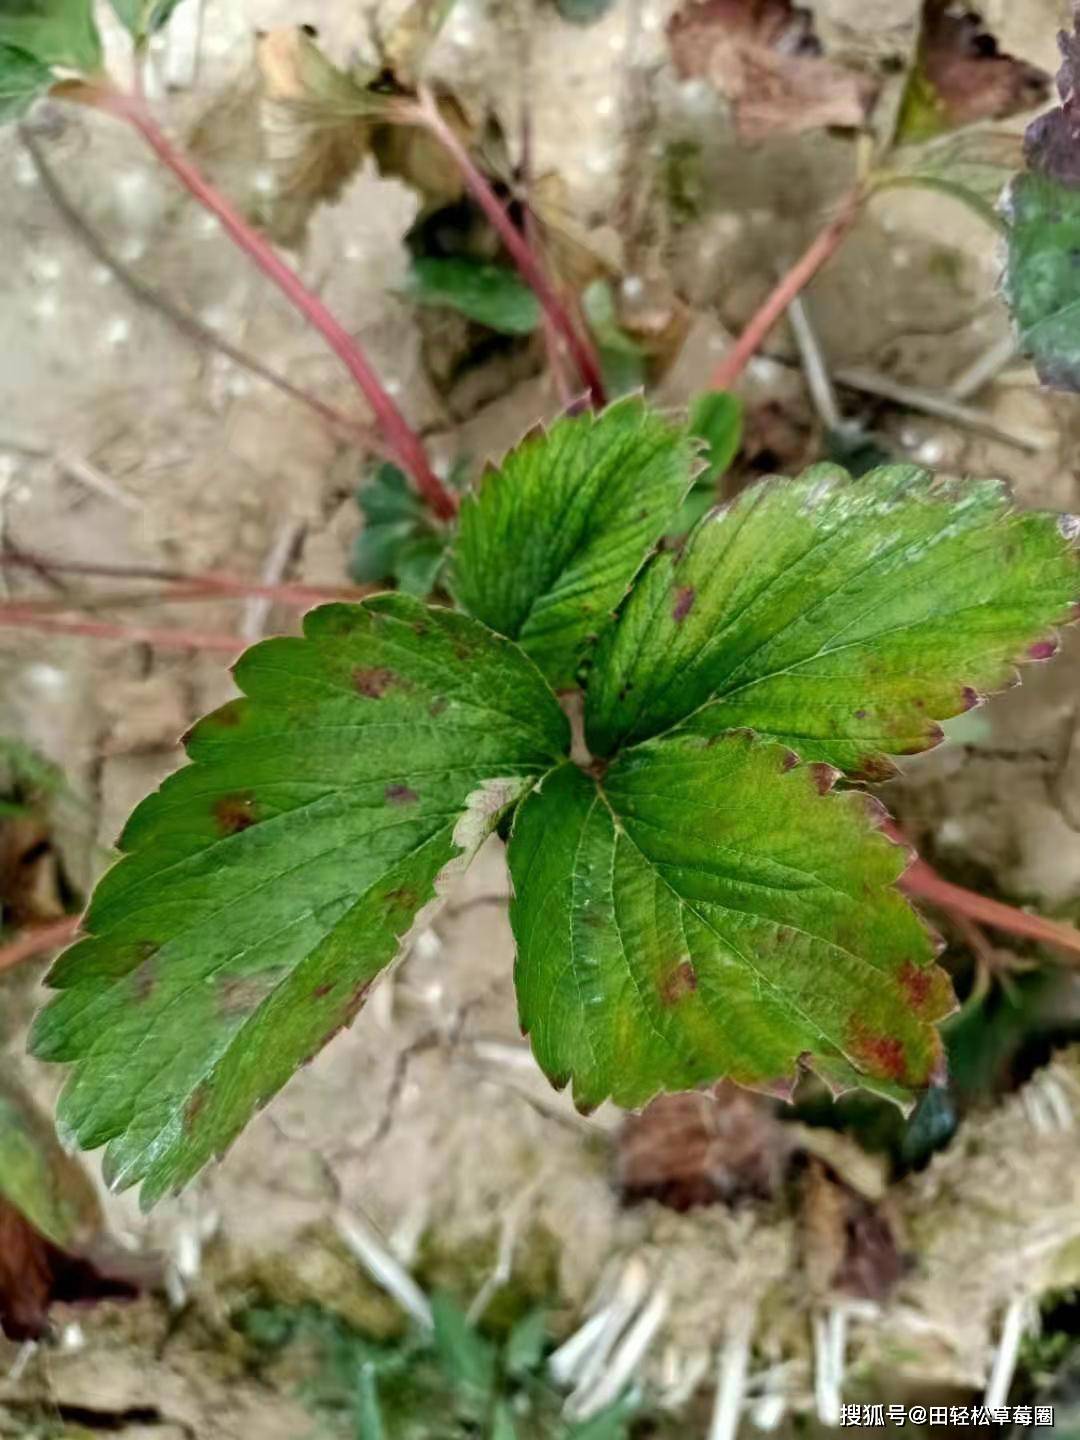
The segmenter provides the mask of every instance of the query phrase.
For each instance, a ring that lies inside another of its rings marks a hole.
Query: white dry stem
[[[1027,1297],[1015,1297],[1006,1309],[999,1341],[992,1364],[983,1403],[987,1409],[1004,1406],[1013,1381],[1022,1339],[1031,1322],[1031,1306]]]
[[[707,1440],[735,1440],[741,1417],[749,1362],[750,1346],[756,1319],[756,1305],[749,1302],[733,1310],[729,1320],[725,1342],[719,1353],[716,1396]]]
[[[335,1217],[335,1228],[343,1242],[376,1282],[393,1297],[402,1308],[427,1330],[434,1326],[430,1303],[418,1285],[393,1255],[369,1223],[352,1210],[340,1209]]]
[[[1038,453],[1049,448],[1053,438],[1047,433],[1017,426],[1007,429],[998,424],[988,412],[962,403],[937,393],[901,384],[888,377],[860,368],[837,370],[835,378],[842,384],[906,408],[946,420],[972,432],[1009,445],[1026,453]]]
[[[8,1372],[7,1378],[8,1384],[15,1385],[22,1377],[30,1361],[38,1349],[38,1341],[26,1340],[21,1345]]]
[[[513,1258],[523,1221],[545,1176],[541,1174],[524,1186],[506,1208],[500,1224],[500,1233],[495,1265],[475,1296],[467,1312],[469,1324],[476,1325],[496,1292],[508,1283],[512,1273]]]
[[[710,1351],[704,1347],[695,1348],[685,1355],[681,1354],[676,1346],[670,1346],[675,1359],[672,1375],[665,1385],[658,1402],[662,1410],[679,1411],[696,1392],[710,1369],[712,1358]]]
[[[618,1338],[643,1301],[649,1289],[649,1273],[640,1257],[632,1257],[623,1268],[611,1296],[549,1359],[549,1369],[556,1382],[562,1385],[577,1384],[576,1394],[594,1384]]]
[[[567,1418],[584,1421],[615,1403],[633,1378],[667,1315],[670,1304],[670,1294],[661,1285],[655,1292],[630,1326],[611,1358],[610,1362],[587,1391],[580,1388],[571,1396],[566,1407]]]
[[[948,391],[952,398],[959,401],[969,400],[1000,374],[1019,352],[1015,336],[1011,333],[1004,336],[980,355],[954,379]]]
[[[268,586],[279,584],[283,579],[288,566],[295,555],[306,528],[300,521],[288,521],[281,527],[268,553],[260,575],[261,583]],[[240,627],[240,634],[247,642],[253,642],[261,638],[264,633],[272,602],[268,596],[254,596],[245,601]]]
[[[825,356],[810,318],[806,303],[802,296],[796,296],[789,305],[787,315],[796,342],[812,402],[822,423],[828,430],[837,431],[843,427],[843,420],[829,374]]]
[[[835,1427],[839,1426],[842,1413],[842,1387],[845,1365],[847,1310],[835,1304],[823,1315],[818,1313],[813,1316],[812,1325],[814,1356],[815,1402],[818,1416],[822,1424]]]

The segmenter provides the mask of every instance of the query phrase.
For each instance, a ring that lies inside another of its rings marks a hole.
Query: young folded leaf
[[[563,419],[520,444],[462,505],[453,565],[453,590],[464,608],[499,632],[518,641],[556,689],[575,685],[581,662],[644,563],[649,549],[663,536],[693,481],[692,443],[634,397],[612,404],[602,414]]]
[[[107,1143],[106,1172],[118,1188],[142,1181],[144,1205],[183,1183],[228,1146],[254,1111],[356,1014],[368,989],[453,861],[463,864],[510,806],[566,750],[569,727],[554,697],[526,656],[472,619],[386,594],[357,605],[328,605],[306,616],[303,638],[265,641],[242,657],[235,674],[244,695],[198,723],[188,743],[192,762],[135,810],[119,843],[126,855],[99,884],[86,918],[87,937],[57,962],[49,981],[61,993],[38,1018],[32,1041],[35,1054],[76,1065],[59,1104],[59,1124],[86,1149]]]
[[[744,726],[782,741],[806,759],[825,761],[851,774],[882,779],[894,770],[887,756],[921,752],[942,738],[937,722],[977,704],[979,691],[1008,684],[1017,660],[1048,657],[1056,647],[1048,635],[1080,593],[1077,555],[1058,516],[1015,510],[999,483],[939,477],[911,466],[874,470],[855,482],[836,467],[815,467],[796,480],[769,479],[701,522],[680,554],[659,554],[637,585],[597,652],[585,704],[589,748],[602,755],[681,725],[709,735]]]
[[[510,913],[518,948],[516,975],[521,1022],[545,1071],[558,1087],[572,1079],[576,1104],[589,1109],[610,1096],[621,1105],[638,1106],[660,1091],[679,1091],[722,1077],[784,1091],[801,1060],[839,1090],[859,1082],[895,1098],[930,1082],[941,1064],[941,1042],[932,1024],[952,1008],[951,991],[923,925],[892,885],[905,867],[904,852],[873,831],[872,802],[860,793],[824,794],[836,773],[821,765],[792,767],[794,757],[781,747],[738,733],[717,739],[689,736],[647,742],[619,756],[599,781],[568,764],[544,780],[518,811],[508,852],[515,894]]]
[[[181,0],[110,0],[114,13],[136,41],[140,45],[166,25]]]

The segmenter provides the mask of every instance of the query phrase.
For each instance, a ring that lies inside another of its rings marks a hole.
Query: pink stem
[[[243,638],[217,632],[201,632],[170,628],[131,625],[73,617],[44,614],[31,606],[12,604],[0,605],[0,627],[28,629],[46,633],[63,634],[147,644],[159,648],[219,652],[236,656],[251,643]]]
[[[947,912],[993,929],[1048,945],[1072,955],[1080,955],[1080,931],[1066,923],[1053,921],[981,895],[946,880],[924,860],[916,858],[900,879],[898,886],[907,893]],[[896,825],[890,821],[883,824],[882,829],[891,839],[908,847],[910,843]]]
[[[24,930],[10,942],[0,948],[0,973],[12,968],[39,955],[65,946],[76,937],[80,922],[80,916],[70,916],[54,922]]]
[[[857,187],[845,197],[835,218],[821,231],[802,256],[783,277],[750,321],[734,346],[716,366],[710,380],[711,389],[728,390],[734,385],[793,301],[838,250],[857,219],[863,194]]]
[[[401,119],[423,125],[440,143],[457,166],[466,185],[496,231],[523,278],[534,292],[552,327],[564,340],[595,408],[601,408],[606,400],[599,360],[591,343],[578,329],[526,239],[515,226],[486,178],[478,168],[454,129],[447,123],[430,93],[421,92],[420,104],[400,107]]]
[[[381,383],[357,342],[266,240],[254,230],[229,201],[208,182],[198,169],[173,145],[145,105],[138,98],[97,86],[72,89],[70,95],[127,121],[140,134],[162,162],[185,187],[218,220],[234,242],[281,291],[313,327],[321,333],[355,379],[403,468],[411,476],[431,509],[440,519],[449,519],[456,513],[457,501],[431,469],[420,440]]]

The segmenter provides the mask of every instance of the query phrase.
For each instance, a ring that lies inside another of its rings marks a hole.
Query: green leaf
[[[0,0],[0,47],[16,49],[45,67],[57,66],[90,75],[99,73],[102,63],[101,41],[94,21],[92,0]]]
[[[887,167],[873,173],[871,180],[874,190],[910,187],[930,189],[952,196],[997,230],[1004,227],[998,203],[1006,185],[1022,164],[1022,144],[1019,136],[999,131],[976,129],[934,139],[925,144],[904,146],[890,154]]]
[[[634,398],[617,402],[601,414],[562,419],[520,444],[462,505],[453,563],[453,587],[464,608],[499,632],[517,640],[556,688],[574,685],[581,662],[643,564],[647,551],[664,533],[690,485],[693,472],[689,441]]]
[[[0,124],[19,119],[28,109],[35,99],[47,92],[53,83],[52,71],[28,54],[0,44]]]
[[[446,527],[433,523],[428,512],[399,468],[388,462],[379,466],[373,477],[358,489],[357,501],[365,517],[365,526],[355,543],[350,563],[350,575],[358,583],[374,583],[392,579],[404,593],[424,598],[436,587],[447,556],[449,533]]]
[[[589,1419],[572,1424],[565,1430],[565,1440],[628,1440],[631,1420],[641,1407],[638,1395],[632,1389],[628,1394]]]
[[[495,1411],[491,1429],[490,1440],[517,1440],[517,1434],[509,1408],[504,1402],[500,1402],[497,1406]]]
[[[741,400],[728,392],[708,391],[698,396],[691,404],[687,429],[691,438],[703,442],[706,470],[695,482],[671,528],[670,535],[677,538],[687,534],[702,517],[716,503],[718,481],[731,465],[741,445],[743,425],[743,408]]]
[[[417,258],[412,261],[406,284],[406,295],[417,304],[454,309],[471,319],[500,332],[513,335],[530,334],[539,326],[542,312],[534,292],[521,280],[516,271],[507,267],[465,258]]]
[[[85,922],[89,936],[58,960],[49,981],[61,993],[38,1018],[31,1043],[39,1057],[75,1064],[59,1105],[60,1127],[86,1149],[108,1143],[105,1172],[118,1188],[142,1181],[144,1205],[185,1182],[230,1144],[255,1109],[355,1016],[367,991],[455,860],[459,866],[568,743],[565,717],[534,667],[516,649],[466,617],[385,594],[358,605],[327,605],[305,616],[304,638],[271,639],[246,653],[234,672],[244,695],[198,723],[188,743],[192,763],[136,808],[119,843],[124,856],[97,887]]]
[[[385,1431],[378,1395],[378,1387],[375,1363],[366,1361],[361,1364],[357,1384],[357,1411],[358,1433],[362,1440],[384,1440]]]
[[[164,27],[179,4],[181,0],[110,0],[113,9],[121,22],[137,42],[142,42]]]
[[[542,1361],[548,1338],[546,1311],[540,1308],[529,1311],[516,1323],[507,1340],[504,1353],[504,1362],[507,1374],[518,1379],[538,1369]]]
[[[1043,175],[1027,172],[1018,176],[1009,190],[1006,209],[1008,224],[1004,292],[1018,330],[1021,347],[1033,360],[1040,379],[1047,386],[1070,391],[1080,390],[1080,225],[1080,191]]]
[[[1056,645],[1045,637],[1080,592],[1072,523],[1049,514],[1015,511],[1000,483],[937,477],[911,466],[886,467],[853,481],[837,467],[819,465],[796,480],[769,479],[700,524],[680,554],[662,553],[639,582],[597,654],[585,706],[590,750],[601,755],[686,722],[707,735],[745,726],[781,740],[809,760],[823,760],[857,776],[884,778],[894,770],[886,755],[915,754],[941,739],[938,721],[973,707],[981,690],[1009,684],[1017,659],[1049,657]]]
[[[646,380],[647,358],[643,347],[619,326],[613,288],[609,280],[598,279],[591,282],[581,294],[582,308],[598,350],[606,391],[613,396],[623,396],[643,388]]]
[[[492,1393],[495,1380],[495,1352],[489,1342],[477,1332],[454,1302],[445,1294],[436,1294],[432,1300],[435,1342],[445,1373],[456,1387],[472,1393],[475,1398],[486,1398]]]
[[[95,1189],[76,1162],[65,1154],[49,1122],[40,1114],[28,1096],[8,1080],[0,1082],[0,1198],[8,1202],[53,1243],[67,1249],[98,1230],[102,1223]]]
[[[743,734],[714,738],[686,736],[647,742],[619,755],[599,781],[568,763],[546,778],[517,812],[509,848],[520,1021],[545,1072],[558,1088],[571,1081],[577,1106],[590,1109],[610,1097],[623,1106],[639,1107],[660,1091],[683,1091],[718,1078],[787,1091],[801,1062],[839,1089],[859,1082],[893,1097],[928,1083],[940,1064],[941,1044],[933,1023],[951,1008],[951,991],[922,924],[893,885],[905,866],[904,852],[873,831],[874,802],[861,793],[823,794],[834,774],[824,766],[794,766],[790,751]]]
[[[557,7],[561,16],[572,23],[580,25],[588,25],[601,18],[611,7],[613,0],[556,0]]]

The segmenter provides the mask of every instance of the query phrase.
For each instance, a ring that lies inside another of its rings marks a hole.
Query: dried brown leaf
[[[651,1198],[681,1212],[703,1204],[772,1198],[782,1185],[794,1147],[794,1137],[776,1117],[774,1104],[760,1096],[722,1082],[711,1091],[662,1096],[627,1121],[620,1136],[616,1180],[625,1199],[630,1202]]]
[[[1074,8],[1074,32],[1061,31],[1057,37],[1063,61],[1055,79],[1062,104],[1034,121],[1028,128],[1025,137],[1025,154],[1030,167],[1073,188],[1080,188],[1080,4]]]
[[[928,8],[923,36],[922,69],[942,108],[947,127],[955,128],[984,120],[999,120],[1041,104],[1049,92],[1050,77],[1040,69],[999,50],[996,39],[986,29],[979,15],[971,9],[957,14],[955,8],[939,3]]]
[[[258,40],[256,55],[260,78],[260,117],[266,157],[275,175],[275,191],[264,218],[272,235],[283,244],[296,245],[303,239],[311,214],[319,203],[336,200],[369,151],[372,119],[381,102],[365,88],[373,75],[350,75],[337,68],[322,53],[305,27],[287,27],[264,33]]]
[[[857,128],[864,124],[877,94],[877,83],[866,75],[833,62],[822,55],[808,13],[787,0],[691,0],[669,21],[668,34],[675,66],[684,78],[706,78],[728,98],[739,137],[752,143],[776,134],[793,134],[830,126]]]
[[[133,1268],[121,1260],[110,1263],[63,1250],[38,1231],[19,1211],[0,1197],[0,1331],[12,1341],[41,1339],[48,1331],[50,1306],[57,1303],[95,1303],[107,1299],[134,1299],[141,1290]]]
[[[809,1292],[820,1301],[837,1292],[878,1302],[886,1297],[903,1273],[904,1264],[887,1204],[870,1201],[839,1179],[819,1160],[811,1157],[803,1176],[800,1216],[803,1267]]]

